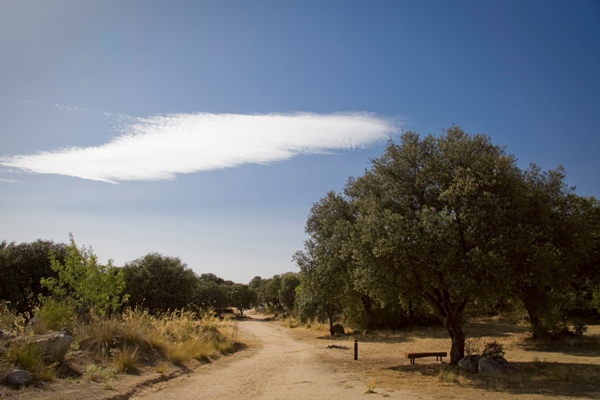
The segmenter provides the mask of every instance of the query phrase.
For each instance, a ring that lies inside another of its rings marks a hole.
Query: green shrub
[[[76,313],[74,303],[68,299],[62,300],[58,300],[51,298],[42,298],[40,306],[34,310],[34,316],[42,327],[48,330],[54,330],[71,329],[75,326],[76,320]]]
[[[57,273],[58,279],[51,277],[41,279],[42,286],[47,287],[54,298],[70,298],[74,303],[79,314],[83,316],[90,312],[102,315],[106,315],[119,309],[127,299],[128,295],[122,295],[125,284],[123,272],[114,266],[111,259],[106,266],[99,263],[97,257],[90,248],[82,247],[80,250],[77,246],[71,234],[68,254],[62,263],[54,254],[50,252],[51,269]]]

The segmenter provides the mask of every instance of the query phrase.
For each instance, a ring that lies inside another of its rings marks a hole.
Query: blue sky
[[[348,177],[361,175],[371,158],[380,155],[388,137],[397,138],[402,129],[437,134],[455,122],[470,133],[485,133],[517,157],[522,168],[533,162],[548,170],[562,164],[567,169],[567,183],[576,187],[579,194],[600,197],[600,5],[599,1],[350,1],[231,1],[160,1],[142,0],[62,1],[0,0],[0,239],[25,243],[40,238],[66,243],[71,232],[79,245],[91,246],[100,259],[120,265],[152,252],[178,257],[197,273],[211,272],[237,282],[297,270],[290,257],[303,247],[305,221],[311,205],[331,189],[341,191]]]

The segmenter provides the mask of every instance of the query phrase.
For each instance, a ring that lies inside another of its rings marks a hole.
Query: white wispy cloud
[[[121,134],[103,145],[91,147],[75,147],[26,155],[0,157],[0,165],[32,173],[64,175],[105,182],[167,180],[174,179],[177,175],[233,167],[248,163],[267,164],[285,160],[301,154],[329,152],[335,150],[361,148],[386,139],[399,129],[394,120],[364,113],[313,114],[309,113],[252,115],[199,113],[195,114],[176,114],[139,119],[130,119],[126,125],[121,126]]]

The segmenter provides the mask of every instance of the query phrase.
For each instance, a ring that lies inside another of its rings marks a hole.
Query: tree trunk
[[[532,334],[532,339],[538,339],[550,336],[549,335],[549,330],[547,326],[543,323],[537,310],[533,307],[526,307],[528,314],[531,326]]]
[[[465,336],[463,331],[460,325],[459,319],[451,316],[447,315],[444,320],[444,324],[451,339],[450,365],[457,365],[460,360],[464,357],[465,341]]]
[[[331,333],[333,330],[334,314],[332,313],[328,313],[329,324],[330,326],[329,332]]]
[[[546,294],[539,291],[531,287],[525,287],[522,291],[521,300],[528,314],[531,326],[531,330],[533,339],[548,337],[550,332],[550,328],[547,323],[544,322],[544,314],[551,306],[546,298]]]
[[[424,299],[432,306],[434,311],[445,327],[451,339],[450,365],[457,365],[460,360],[464,358],[465,338],[464,332],[460,326],[464,309],[469,301],[468,297],[459,302],[454,302],[450,300],[449,292],[444,290],[436,292],[432,294],[423,290],[422,293]]]

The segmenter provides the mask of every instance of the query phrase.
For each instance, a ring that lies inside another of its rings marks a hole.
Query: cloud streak
[[[249,163],[268,164],[283,161],[299,155],[361,148],[384,140],[397,131],[398,127],[394,120],[365,113],[314,114],[308,113],[252,115],[199,113],[195,114],[176,114],[133,119],[120,127],[121,134],[103,145],[91,147],[75,147],[49,152],[4,157],[0,158],[0,165],[31,173],[63,175],[104,182],[172,180],[178,175],[234,167]]]

